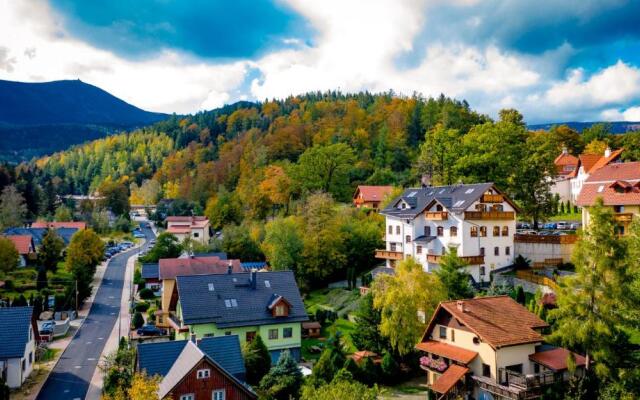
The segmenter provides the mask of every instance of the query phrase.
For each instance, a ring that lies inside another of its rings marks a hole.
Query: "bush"
[[[381,368],[382,376],[385,382],[390,383],[394,383],[398,377],[398,373],[400,369],[398,364],[395,360],[390,353],[386,353],[382,360],[381,364]]]
[[[153,299],[155,296],[152,290],[148,288],[142,288],[144,289],[140,290],[139,295],[141,299],[148,300]]]
[[[132,324],[134,329],[137,329],[143,326],[145,321],[141,313],[139,312],[135,312],[133,317],[132,320]]]
[[[150,304],[146,302],[139,302],[141,303],[137,303],[134,308],[136,312],[145,312],[150,308]]]
[[[142,279],[141,272],[140,268],[135,268],[134,273],[134,277],[133,282],[140,287],[145,281]]]
[[[157,311],[157,307],[155,306],[151,306],[148,310],[148,319],[151,320],[155,320],[155,314]]]
[[[245,362],[246,374],[246,381],[253,385],[257,385],[264,376],[269,372],[271,365],[271,359],[270,354],[260,335],[257,335],[253,341],[245,343],[243,350],[243,354]]]

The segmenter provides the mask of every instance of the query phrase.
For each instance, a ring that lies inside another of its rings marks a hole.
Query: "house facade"
[[[250,273],[177,276],[177,286],[178,301],[172,324],[177,330],[177,337],[188,338],[192,333],[198,338],[216,337],[227,335],[237,335],[242,343],[253,340],[259,333],[270,353],[274,364],[283,350],[288,350],[295,359],[299,360],[301,356],[302,333],[301,324],[309,320],[292,271],[263,272],[254,271]]]
[[[607,148],[602,155],[596,154],[581,154],[578,158],[578,164],[576,169],[571,176],[571,203],[576,204],[584,184],[591,174],[595,173],[597,170],[610,164],[620,162],[620,157],[624,149],[620,149],[613,151],[609,148]]]
[[[599,169],[593,173],[584,183],[582,190],[577,199],[577,205],[583,208],[582,215],[583,227],[587,227],[590,222],[590,213],[589,208],[594,205],[597,199],[601,198],[605,206],[611,208],[618,225],[618,233],[624,235],[628,233],[631,222],[640,212],[640,162],[629,162],[627,163],[613,163]]]
[[[35,246],[32,235],[7,235],[6,238],[10,240],[14,245],[20,257],[20,267],[24,267],[28,264],[29,260],[35,259],[36,255]]]
[[[353,196],[353,205],[357,208],[369,208],[376,211],[379,210],[381,202],[394,191],[392,186],[375,186],[359,185],[356,190]]]
[[[574,373],[581,374],[585,365],[585,358],[564,349],[543,344],[542,330],[549,325],[507,296],[495,296],[474,299],[444,302],[439,305],[431,319],[421,341],[416,347],[423,355],[420,360],[420,366],[425,371],[428,387],[438,395],[432,398],[445,399],[469,396],[478,399],[496,398],[503,399],[533,399],[541,397],[545,387],[570,378],[567,358],[574,357],[577,369]]]
[[[166,218],[167,226],[166,232],[170,233],[177,237],[180,242],[184,241],[186,238],[190,238],[203,244],[208,244],[210,239],[210,224],[208,218],[201,216],[170,216]]]
[[[571,181],[577,170],[579,162],[578,158],[568,153],[566,146],[560,155],[553,161],[556,168],[556,174],[554,177],[550,178],[552,183],[549,191],[553,194],[557,194],[559,198],[562,202],[570,201],[572,200],[571,191]]]
[[[494,183],[482,183],[408,189],[380,212],[386,217],[386,249],[376,251],[376,257],[386,260],[387,267],[393,267],[398,261],[411,257],[421,264],[426,272],[431,272],[437,269],[442,256],[449,250],[454,251],[469,264],[467,271],[477,283],[490,282],[490,271],[513,264],[514,255],[514,236],[516,229],[516,217],[517,209],[514,203],[495,187]]]
[[[5,328],[0,330],[0,371],[0,375],[10,388],[19,388],[29,376],[32,372],[35,359],[36,334],[34,330],[34,325],[32,319],[33,307],[4,307],[0,309],[0,320]]]

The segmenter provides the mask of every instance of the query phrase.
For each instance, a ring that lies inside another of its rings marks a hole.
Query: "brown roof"
[[[586,358],[576,353],[573,353],[566,349],[562,348],[555,348],[555,349],[539,352],[529,355],[529,359],[532,361],[542,365],[554,371],[562,371],[568,369],[567,360],[570,354],[574,355],[576,366],[586,366]]]
[[[190,227],[176,226],[170,226],[166,231],[167,233],[176,234],[186,234],[190,233],[191,229]]]
[[[7,238],[12,241],[19,254],[23,255],[27,255],[33,252],[33,248],[32,244],[33,244],[31,235],[6,235]]]
[[[580,163],[586,173],[588,173],[591,169],[598,161],[602,156],[597,154],[581,154],[579,157]]]
[[[159,279],[173,279],[177,276],[209,274],[220,274],[227,273],[229,262],[232,262],[232,273],[242,272],[240,260],[223,260],[216,256],[209,257],[193,257],[183,258],[159,259]]]
[[[441,394],[445,394],[449,392],[464,376],[469,370],[468,368],[464,367],[455,364],[451,364],[447,369],[431,386],[431,389],[436,392]]]
[[[372,201],[380,201],[384,199],[386,195],[387,195],[393,191],[393,186],[373,186],[359,185],[356,190],[354,196],[354,200],[359,194],[362,196],[362,200],[367,202]]]
[[[620,163],[610,164],[603,167],[594,172],[584,183],[577,200],[577,205],[582,206],[589,206],[594,204],[595,200],[600,196],[603,200],[605,205],[636,205],[640,204],[640,188],[638,184],[640,181],[640,162],[629,162],[627,163]],[[623,193],[616,191],[616,186],[624,189]]]
[[[561,175],[565,175],[572,174],[573,170],[568,171],[563,168],[566,166],[572,166],[577,167],[579,161],[578,158],[564,151],[553,161],[557,169],[557,173]]]
[[[416,349],[427,352],[466,364],[470,363],[479,353],[442,342],[432,340],[428,340],[417,344]]]
[[[590,173],[594,172],[603,167],[607,165],[618,158],[621,154],[623,150],[622,148],[617,150],[611,151],[609,156],[607,157],[604,156],[600,158],[592,168],[591,167]]]
[[[197,228],[201,228],[206,227],[209,222],[208,218],[204,216],[170,216],[166,218],[167,223],[171,223],[171,224],[175,225],[175,223],[180,223],[186,227]]]
[[[81,230],[86,229],[86,222],[70,222],[72,221],[66,222],[54,222],[40,221],[36,221],[32,223],[31,227],[36,228],[73,228]]]
[[[302,324],[302,328],[305,329],[317,329],[321,328],[321,324],[319,322],[315,321],[311,321],[307,322],[303,322]]]
[[[449,301],[440,303],[433,316],[423,337],[423,342],[428,340],[435,323],[435,317],[443,309],[472,331],[483,341],[495,348],[528,343],[542,342],[544,337],[534,328],[543,328],[549,325],[508,296],[490,296],[458,301]],[[463,311],[458,308],[458,302],[462,303]]]

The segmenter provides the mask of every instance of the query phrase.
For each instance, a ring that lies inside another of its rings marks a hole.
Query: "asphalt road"
[[[87,393],[89,385],[99,361],[106,342],[117,320],[120,309],[126,265],[128,259],[140,251],[140,249],[134,249],[119,254],[111,258],[109,262],[101,283],[86,319],[64,352],[42,388],[36,399],[40,400],[57,399],[84,399]],[[143,232],[148,240],[142,248],[149,247],[148,239],[156,237],[150,228],[144,228]]]

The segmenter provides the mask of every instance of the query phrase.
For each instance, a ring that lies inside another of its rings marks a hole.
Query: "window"
[[[277,340],[278,338],[278,329],[269,329],[268,334],[268,338],[271,340]]]
[[[390,251],[396,251],[396,243],[391,243],[390,246]]]
[[[400,226],[398,226],[400,225],[396,226],[396,234],[400,234]]]
[[[493,210],[491,211],[503,211],[503,209],[504,209],[502,204],[494,204],[491,209]]]
[[[199,237],[199,233],[198,232],[194,232],[193,235],[193,237],[198,238]]]
[[[29,365],[31,365],[33,361],[33,352],[30,352],[29,355]]]
[[[473,237],[477,237],[478,235],[478,228],[476,226],[472,226],[470,229],[470,236]]]
[[[26,369],[26,364],[24,358],[21,363],[22,367],[22,371],[25,371]]]
[[[477,212],[478,211],[483,212],[487,209],[486,208],[485,204],[476,204],[475,208]]]
[[[486,248],[482,247],[478,250],[480,250],[479,253],[480,251],[480,256],[484,256],[485,254],[485,249]]]
[[[251,332],[246,332],[246,342],[250,343],[251,342],[255,339],[256,333],[255,331],[249,331]]]
[[[500,248],[496,246],[495,248],[494,246],[494,256],[499,256],[500,254],[499,249]]]
[[[486,237],[487,235],[487,230],[486,226],[481,226],[480,229],[480,236],[482,237]]]
[[[424,235],[427,236],[431,236],[431,227],[429,226],[425,226],[424,229]]]
[[[212,394],[212,400],[225,400],[225,390],[223,389],[219,390],[214,390]]]
[[[444,255],[446,254],[446,248],[443,246],[441,249],[441,254]]]
[[[197,379],[206,379],[210,377],[210,370],[208,369],[201,369],[197,371]]]
[[[232,335],[232,332],[231,331],[227,331],[226,330],[225,335],[228,336]]]
[[[270,282],[269,280],[266,280],[265,279],[264,284],[266,288],[270,288],[271,287]]]
[[[283,328],[283,338],[291,338],[293,336],[292,333],[292,328]]]
[[[452,329],[451,332],[451,341],[454,342],[455,342],[455,329]]]
[[[180,396],[180,400],[194,400],[194,394],[185,394]]]
[[[491,375],[491,369],[489,365],[483,363],[482,366],[482,373],[484,377],[490,377]]]
[[[391,234],[393,234],[393,226],[391,225],[389,225],[388,229],[388,233]]]
[[[447,337],[447,328],[443,326],[440,326],[439,331],[439,337],[442,339],[446,339]]]
[[[505,255],[510,255],[510,248],[511,247],[507,246],[505,248]]]
[[[214,291],[214,285],[213,283],[209,283],[208,286],[208,290],[210,291]]]
[[[509,227],[507,226],[503,226],[502,229],[502,236],[508,236],[509,234]]]
[[[278,304],[275,309],[275,316],[286,316],[287,314],[287,306],[284,304]]]
[[[484,276],[485,274],[485,268],[484,266],[480,266],[479,270],[479,274],[480,276]]]
[[[437,236],[441,237],[442,235],[443,237],[444,228],[442,226],[438,226],[437,229]]]
[[[443,207],[441,205],[437,205],[436,207],[436,211],[441,212],[439,211],[443,211]]]
[[[457,237],[457,227],[451,227],[450,230],[450,236],[453,237]]]
[[[202,336],[206,338],[209,337],[213,337],[216,335],[213,333],[206,333]]]
[[[534,372],[535,374],[539,374],[540,372],[540,365],[536,363],[534,363]]]
[[[617,205],[612,208],[614,208],[614,212],[616,213],[620,213],[624,211],[624,206]]]
[[[495,237],[500,236],[500,227],[498,226],[494,226],[493,229],[493,236]]]
[[[418,245],[417,247],[416,245],[416,254],[422,254],[422,246]]]
[[[406,243],[410,243],[411,241],[411,237],[410,235],[406,235],[405,237],[405,241]]]

